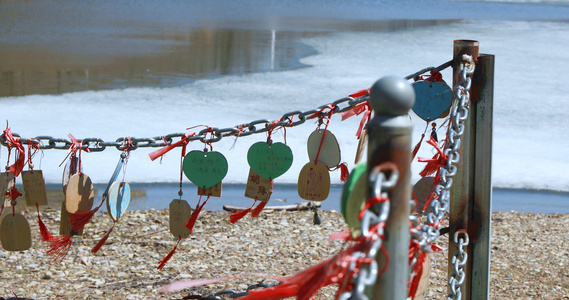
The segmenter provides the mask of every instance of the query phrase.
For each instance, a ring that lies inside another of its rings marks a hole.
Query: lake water
[[[260,119],[274,120],[288,111],[313,109],[370,86],[375,80],[388,75],[405,76],[425,67],[438,65],[452,59],[452,40],[471,39],[480,41],[480,52],[496,55],[492,184],[515,199],[509,202],[517,209],[516,199],[526,194],[536,208],[552,193],[555,203],[569,203],[569,161],[569,121],[565,77],[569,55],[569,5],[567,1],[310,1],[208,1],[204,3],[171,0],[158,5],[151,1],[118,1],[76,2],[72,1],[0,2],[0,118],[8,121],[13,131],[25,137],[47,135],[65,139],[69,133],[78,138],[97,137],[109,142],[126,136],[153,137],[185,131],[189,126],[202,125],[224,128]],[[137,149],[132,153],[124,178],[130,182],[166,186],[179,180],[179,151],[172,151],[160,161],[150,161],[147,154],[154,149]],[[267,137],[261,134],[237,139],[227,138],[213,144],[214,150],[224,153],[230,165],[224,184],[238,186],[246,181],[248,167],[245,157],[250,145]],[[302,166],[307,162],[306,138],[317,126],[308,123],[286,130],[286,142],[293,150],[295,159],[291,170],[275,180],[276,184],[293,185]],[[83,154],[84,171],[97,183],[106,183],[119,156],[119,151],[108,151]],[[354,135],[360,118],[352,118],[342,122],[337,115],[328,127],[339,140],[343,160],[352,168],[357,142]],[[48,184],[59,184],[66,151],[48,150],[35,157],[35,165],[43,170]],[[414,117],[414,137],[417,142],[426,124]],[[418,156],[432,157],[432,149],[423,146]],[[413,163],[413,180],[417,180],[422,164]],[[495,189],[494,198],[495,210],[503,194]],[[203,149],[203,144],[194,141],[188,150]],[[174,187],[164,199],[175,198],[178,190]],[[333,184],[339,184],[339,171],[331,175]],[[274,141],[284,141],[284,136],[280,132],[274,136]],[[451,77],[449,69],[442,73],[447,82]],[[536,195],[526,191],[548,190]],[[0,157],[6,161],[6,151],[0,151]],[[186,179],[187,189],[193,189]]]

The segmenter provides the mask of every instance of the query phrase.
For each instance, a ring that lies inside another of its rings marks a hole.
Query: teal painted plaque
[[[418,81],[412,84],[415,91],[416,99],[412,109],[420,118],[426,121],[432,121],[443,116],[447,112],[448,112],[452,103],[452,97],[453,99],[452,91],[448,85],[444,82],[438,82]]]
[[[184,157],[183,164],[183,169],[184,173],[189,180],[201,188],[210,188],[221,182],[226,175],[228,170],[228,164],[226,158],[221,153],[214,151],[205,152],[196,150],[190,152]]]
[[[131,190],[129,184],[124,182],[114,182],[109,189],[108,196],[107,205],[107,209],[109,214],[114,221],[117,221],[124,213],[127,209],[131,198]]]
[[[247,158],[249,165],[256,173],[265,178],[270,179],[274,179],[282,175],[291,167],[293,160],[293,155],[291,149],[286,144],[280,143],[274,143],[270,145],[264,142],[257,142],[250,147],[248,151]]]

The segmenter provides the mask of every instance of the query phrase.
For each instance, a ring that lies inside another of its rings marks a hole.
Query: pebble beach
[[[121,218],[104,246],[94,255],[90,250],[112,225],[112,220],[105,214],[99,212],[85,228],[82,236],[74,236],[72,248],[64,259],[58,261],[46,254],[46,243],[41,241],[35,210],[24,213],[30,224],[33,242],[30,250],[18,252],[0,251],[0,277],[3,283],[0,288],[0,297],[26,299],[181,299],[189,295],[210,295],[228,288],[242,293],[249,285],[260,283],[273,284],[277,281],[256,276],[249,276],[209,285],[175,292],[159,293],[162,287],[174,281],[219,278],[242,274],[261,273],[277,276],[292,275],[335,254],[348,245],[342,241],[329,241],[330,233],[340,231],[347,227],[340,213],[333,211],[318,211],[323,220],[321,225],[313,225],[313,211],[265,211],[257,218],[246,217],[234,224],[229,223],[229,212],[202,211],[196,223],[193,234],[181,242],[171,259],[162,270],[157,270],[158,262],[170,252],[177,242],[168,229],[168,209],[162,210],[129,211]],[[569,214],[542,214],[507,212],[494,212],[492,218],[490,299],[569,299]],[[424,293],[425,300],[446,298],[447,254],[448,234],[437,240],[444,250],[431,255],[432,264],[428,287]],[[60,211],[48,206],[41,211],[42,220],[53,234],[58,232]],[[333,299],[337,287],[331,286],[319,291],[314,299]]]

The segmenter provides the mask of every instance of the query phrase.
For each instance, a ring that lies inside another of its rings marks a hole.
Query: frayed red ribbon
[[[3,132],[6,143],[7,143],[8,153],[10,153],[11,149],[14,148],[17,150],[16,154],[16,158],[14,164],[9,167],[9,171],[14,173],[14,176],[17,177],[23,169],[25,165],[26,156],[25,155],[25,150],[21,142],[19,137],[15,137],[12,133],[11,128],[7,127]]]
[[[189,132],[191,133],[185,133],[178,142],[174,143],[152,152],[148,154],[151,160],[153,161],[162,156],[166,154],[166,153],[179,146],[182,145],[183,149],[183,152],[185,152],[185,148],[189,141],[186,139],[193,136],[197,133],[193,132]]]
[[[352,109],[342,113],[342,121],[343,121],[353,116],[358,115],[364,113],[364,114],[361,121],[360,122],[358,129],[356,133],[357,138],[360,139],[363,129],[369,122],[371,118],[371,112],[372,112],[370,104],[366,101],[357,105]]]

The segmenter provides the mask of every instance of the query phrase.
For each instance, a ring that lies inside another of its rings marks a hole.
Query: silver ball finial
[[[384,77],[375,82],[371,88],[370,93],[370,104],[374,111],[379,114],[390,115],[394,116],[407,114],[409,110],[413,107],[415,100],[415,93],[413,88],[405,79],[392,76]]]

